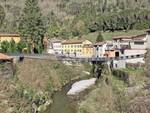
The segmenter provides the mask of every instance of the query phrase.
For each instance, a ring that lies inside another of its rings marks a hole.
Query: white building
[[[94,50],[93,54],[94,52],[94,57],[98,57],[103,58],[101,57],[106,57],[106,51],[111,50],[115,47],[114,46],[112,42],[110,41],[106,41],[108,42],[104,41],[102,42],[98,42],[93,45],[93,50]],[[113,53],[112,51],[111,55]]]
[[[107,44],[106,42],[97,42],[99,43],[95,43],[93,47],[95,48],[93,48],[94,52],[92,53],[94,53],[94,57],[104,57],[105,55],[105,51]]]
[[[120,49],[120,48],[129,49],[144,50],[150,48],[150,30],[147,30],[145,34],[138,35],[132,36],[124,36],[114,37],[114,39],[113,37],[114,43],[116,46],[116,47]]]
[[[62,41],[61,40],[53,39],[51,40],[50,40],[47,48],[47,52],[50,54],[61,54],[61,43]]]
[[[120,56],[124,56],[125,57],[132,56],[130,57],[135,56],[144,55],[147,51],[147,49],[150,49],[150,30],[147,30],[145,34],[133,36],[125,36],[115,37],[113,38],[114,44],[116,48],[120,49],[120,50],[122,54],[118,55]],[[136,57],[138,58],[128,59],[127,57],[126,62],[127,63],[145,63],[144,61],[144,57],[138,57],[140,58]]]

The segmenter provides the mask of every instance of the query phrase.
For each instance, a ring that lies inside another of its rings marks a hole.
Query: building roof
[[[87,48],[92,48],[94,46],[90,44],[86,44],[82,47]]]
[[[118,37],[113,37],[113,40],[124,39],[131,39],[133,37],[129,36],[116,36]]]
[[[0,37],[20,37],[20,35],[18,34],[10,34],[0,33]]]
[[[92,45],[102,45],[106,44],[106,41],[101,41],[103,42],[98,42]]]
[[[113,40],[119,40],[117,39],[121,40],[125,40],[127,39],[134,40],[141,40],[145,38],[146,36],[146,34],[142,34],[140,35],[128,36],[123,36],[113,37]]]
[[[146,36],[146,34],[140,34],[142,35],[138,35],[134,37],[133,36],[133,40],[143,40]]]
[[[80,40],[70,39],[72,40],[67,40],[62,42],[62,44],[80,44],[84,42],[86,40],[82,39]]]
[[[0,53],[0,60],[12,60],[13,58],[4,54]]]

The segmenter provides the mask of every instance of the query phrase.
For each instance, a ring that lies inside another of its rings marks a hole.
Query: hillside
[[[43,20],[47,28],[47,32],[46,34],[50,37],[59,37],[66,38],[85,35],[97,31],[112,31],[136,29],[146,29],[150,28],[150,10],[149,6],[150,4],[149,0],[96,0],[92,1],[86,0],[75,0],[77,1],[71,0],[39,0],[39,6],[43,15]],[[18,31],[19,24],[23,11],[25,0],[0,0],[0,5],[4,8],[5,18],[6,19],[2,19],[2,24],[0,28],[0,32],[13,33]]]
[[[108,32],[102,32],[102,34],[105,40],[112,40],[113,37],[121,36],[121,35],[125,36],[136,35],[144,34],[146,32],[143,30],[131,30],[129,31],[125,31],[127,32],[122,31]],[[96,43],[96,39],[98,35],[98,32],[93,32],[95,33],[90,33],[86,35],[82,36],[94,43],[95,41]]]

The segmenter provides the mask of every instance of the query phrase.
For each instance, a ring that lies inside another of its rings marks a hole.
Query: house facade
[[[87,40],[72,40],[74,39],[70,40],[64,41],[63,40],[61,48],[62,52],[62,54],[65,54],[66,56],[66,54],[70,56],[75,56],[76,57],[77,56],[82,57],[83,55],[83,49],[84,45],[92,45],[92,42],[91,42]]]
[[[114,45],[112,42],[108,41],[107,42],[105,41],[103,42],[99,42],[94,44],[93,47],[93,56],[97,58],[97,57],[101,58],[104,57],[108,57],[112,58],[116,57],[116,52],[117,52],[119,51],[115,50]]]
[[[61,49],[62,41],[57,39],[53,39],[49,40],[49,43],[47,45],[47,52],[50,54],[61,54]]]
[[[19,43],[21,39],[20,35],[18,34],[0,34],[0,42],[7,41],[9,42],[13,40],[17,43]]]
[[[89,58],[93,56],[93,46],[90,44],[86,44],[88,45],[84,45],[82,49],[83,58],[84,57],[85,57]]]
[[[93,46],[94,52],[94,57],[98,58],[99,57],[105,57],[105,50],[107,46],[107,43],[105,42],[97,42],[99,43],[95,43]]]

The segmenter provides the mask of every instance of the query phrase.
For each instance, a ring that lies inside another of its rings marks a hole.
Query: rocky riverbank
[[[67,66],[62,63],[58,61],[38,60],[25,60],[25,61],[15,65],[17,65],[17,72],[15,76],[13,78],[9,79],[1,79],[0,83],[2,87],[1,86],[0,93],[0,99],[2,102],[7,104],[0,104],[0,112],[6,113],[19,112],[23,112],[27,113],[28,112],[33,113],[36,111],[43,113],[49,106],[53,101],[52,96],[55,91],[59,90],[66,84],[74,79],[79,79],[86,76],[90,76],[86,74],[82,71],[88,71],[82,63],[81,66],[77,66],[73,65],[71,66]]]

